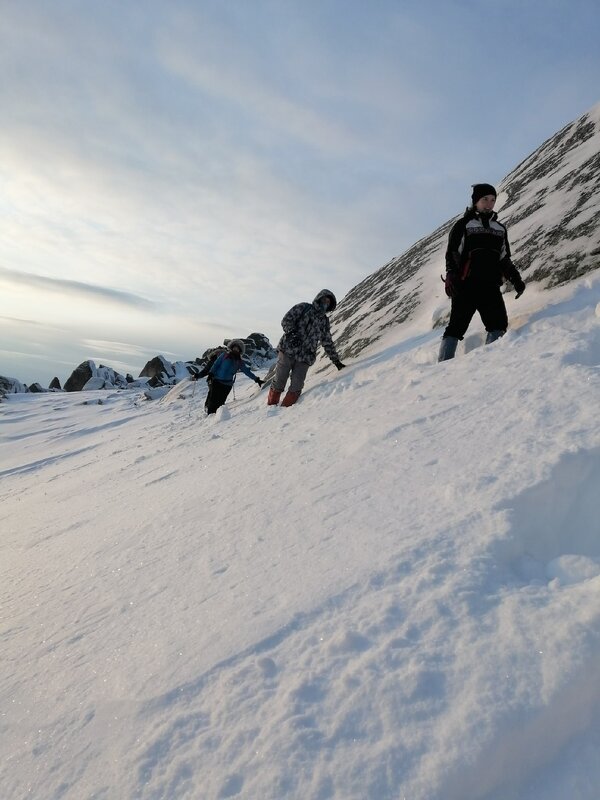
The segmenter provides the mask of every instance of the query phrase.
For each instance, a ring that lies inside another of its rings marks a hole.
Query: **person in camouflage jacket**
[[[338,303],[332,291],[324,289],[317,294],[312,303],[304,302],[293,306],[284,316],[281,323],[284,333],[278,345],[278,358],[276,370],[268,398],[268,405],[277,405],[289,376],[290,386],[282,402],[282,406],[294,405],[301,393],[309,367],[315,362],[319,345],[321,343],[326,353],[338,370],[346,366],[341,362],[332,339],[327,314],[332,312]]]

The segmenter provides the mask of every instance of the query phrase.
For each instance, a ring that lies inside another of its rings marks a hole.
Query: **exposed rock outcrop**
[[[0,376],[0,399],[10,394],[23,393],[28,391],[28,387],[16,379],[4,376]]]
[[[170,383],[175,376],[175,369],[172,363],[168,361],[163,355],[158,355],[148,361],[140,373],[140,377],[146,377],[150,379],[149,382],[152,386],[159,385],[166,385]]]
[[[225,339],[222,345],[209,348],[200,357],[196,357],[193,361],[179,361],[172,363],[162,355],[158,355],[148,362],[140,373],[140,377],[149,377],[148,385],[154,388],[175,384],[184,378],[197,374],[207,362],[211,355],[217,350],[225,351],[231,339]],[[277,354],[269,340],[264,334],[255,332],[244,338],[239,336],[246,346],[244,361],[252,368],[261,368],[275,359]]]
[[[126,388],[128,384],[124,377],[111,368],[103,365],[96,367],[95,362],[89,360],[80,364],[66,381],[64,387],[65,391],[69,392],[98,389],[105,389]]]

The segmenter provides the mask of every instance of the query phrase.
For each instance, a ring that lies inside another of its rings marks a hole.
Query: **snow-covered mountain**
[[[500,218],[508,227],[514,261],[527,283],[538,282],[545,287],[560,285],[600,267],[600,104],[551,137],[501,181],[496,208]],[[445,271],[444,257],[449,229],[460,213],[361,282],[345,296],[336,309],[333,327],[334,337],[344,358],[354,357],[391,327],[419,315],[424,315],[434,327],[442,325],[449,308],[440,278]]]
[[[333,333],[349,366],[339,374],[327,360],[310,373],[303,396],[293,408],[268,408],[264,393],[240,376],[234,397],[211,418],[204,418],[205,382],[173,390],[151,403],[140,388],[66,393],[16,393],[11,383],[0,409],[0,798],[18,800],[474,800],[597,800],[600,775],[600,541],[599,535],[600,431],[599,106],[545,143],[502,182],[498,205],[529,288],[517,303],[507,296],[511,326],[504,338],[486,348],[476,320],[453,362],[436,364],[440,325],[449,307],[439,280],[450,221],[354,288],[340,304]],[[173,383],[189,371],[160,361],[155,368]]]
[[[600,775],[600,556],[598,487],[600,480],[600,277],[597,273],[546,291],[533,284],[519,301],[520,318],[503,339],[485,348],[476,329],[469,338],[467,355],[436,365],[438,333],[422,318],[395,328],[344,370],[311,371],[304,394],[293,408],[267,408],[264,394],[241,377],[235,398],[211,418],[203,418],[204,383],[148,404],[141,392],[91,391],[84,406],[78,393],[12,394],[0,406],[0,796],[12,800],[477,800],[597,800]]]

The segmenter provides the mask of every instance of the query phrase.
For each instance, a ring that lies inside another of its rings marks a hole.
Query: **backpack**
[[[207,370],[208,374],[206,379],[208,384],[210,385],[213,379],[211,371],[218,357],[223,353],[227,353],[227,348],[220,346],[211,351],[208,355],[206,363],[204,365],[203,370]]]
[[[204,369],[211,370],[218,357],[223,353],[227,353],[228,351],[226,347],[220,346],[211,351],[208,355],[207,360],[204,366]]]

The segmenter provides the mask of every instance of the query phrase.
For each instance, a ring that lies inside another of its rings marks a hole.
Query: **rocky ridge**
[[[69,392],[97,390],[132,389],[149,386],[156,387],[173,385],[185,378],[198,373],[216,348],[208,348],[202,355],[191,361],[181,361],[171,362],[162,355],[158,355],[146,363],[138,378],[134,379],[130,374],[123,376],[112,368],[89,360],[83,362],[75,368],[64,384],[63,390]],[[242,339],[245,345],[244,359],[250,368],[259,369],[271,363],[277,355],[269,340],[264,334],[255,332]],[[10,394],[30,392],[62,391],[58,378],[54,378],[47,390],[38,383],[26,385],[14,378],[0,376],[0,400]],[[224,350],[231,339],[225,339],[222,346]]]

